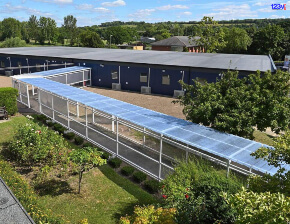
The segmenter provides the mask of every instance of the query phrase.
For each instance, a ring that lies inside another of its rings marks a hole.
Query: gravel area
[[[11,87],[12,85],[12,79],[9,77],[4,76],[0,76],[0,87]]]

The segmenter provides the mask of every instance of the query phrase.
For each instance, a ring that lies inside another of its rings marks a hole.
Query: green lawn
[[[273,144],[273,138],[275,137],[266,134],[266,133],[259,131],[255,130],[253,136],[254,134],[254,139],[255,141],[260,142],[264,144],[271,145]]]
[[[66,181],[57,180],[55,181],[49,181],[42,186],[42,190],[36,189],[39,196],[39,204],[47,208],[51,209],[54,214],[59,215],[63,215],[66,220],[70,221],[70,223],[76,223],[80,220],[86,218],[88,219],[89,223],[116,223],[120,217],[131,213],[135,205],[139,204],[141,205],[155,203],[158,201],[152,195],[143,190],[137,185],[119,175],[108,165],[105,165],[94,169],[84,175],[82,183],[82,191],[79,196],[77,193],[78,176],[72,176]],[[20,116],[18,117],[13,117],[9,122],[0,123],[0,145],[8,141],[12,138],[14,125],[19,124],[25,124],[26,117]]]

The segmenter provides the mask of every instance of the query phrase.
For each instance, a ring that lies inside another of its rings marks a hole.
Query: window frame
[[[119,78],[119,74],[118,70],[111,70],[111,79],[114,80],[118,80]]]
[[[140,73],[140,83],[148,83],[148,73]],[[142,78],[145,79],[146,76],[146,81],[143,81]]]
[[[170,85],[170,75],[162,75],[162,85]],[[167,80],[164,79],[167,78]]]
[[[5,61],[1,61],[1,66],[0,64],[1,68],[5,68]]]

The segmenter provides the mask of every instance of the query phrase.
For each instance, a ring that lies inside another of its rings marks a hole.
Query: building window
[[[5,62],[3,61],[1,61],[1,68],[4,68],[5,66]]]
[[[140,76],[140,82],[145,83],[149,82],[148,81],[148,74],[146,73],[141,73]]]
[[[162,85],[170,85],[170,76],[168,75],[162,75]]]
[[[38,72],[42,71],[41,70],[40,64],[36,64],[36,71]]]
[[[118,71],[114,70],[112,70],[111,73],[112,79],[118,79]]]

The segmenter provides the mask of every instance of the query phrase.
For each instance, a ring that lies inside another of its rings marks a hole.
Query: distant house
[[[163,51],[175,51],[182,52],[186,50],[186,48],[187,48],[189,52],[193,52],[196,53],[200,52],[204,52],[204,48],[197,44],[197,40],[201,38],[197,36],[196,36],[190,39],[189,40],[189,36],[173,36],[173,37],[155,42],[151,44],[152,46],[152,50]]]
[[[157,40],[153,37],[143,37],[143,35],[140,39],[141,42],[146,43],[151,43],[156,41]]]

